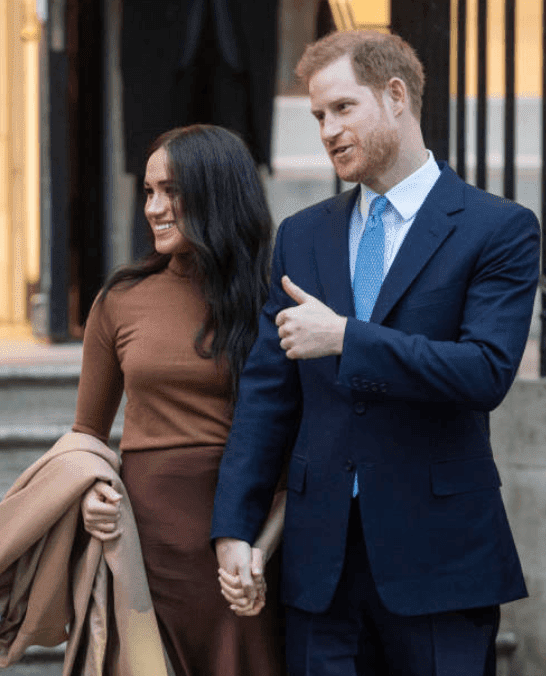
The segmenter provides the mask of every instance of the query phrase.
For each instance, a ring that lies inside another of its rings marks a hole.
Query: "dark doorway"
[[[69,165],[69,249],[70,253],[69,300],[69,332],[72,338],[81,338],[84,323],[94,298],[104,280],[104,197],[103,187],[104,175],[103,146],[104,36],[103,2],[95,0],[70,0],[67,4],[67,45],[69,69],[68,81],[69,131],[70,160]]]

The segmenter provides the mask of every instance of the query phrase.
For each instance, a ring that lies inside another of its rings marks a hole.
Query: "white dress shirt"
[[[428,151],[429,158],[422,167],[396,185],[385,194],[389,201],[382,216],[385,235],[384,262],[384,278],[388,272],[397,253],[414,220],[416,215],[441,173],[431,151]],[[362,220],[351,217],[349,236],[349,245],[351,282],[354,277],[359,242],[364,231],[370,205],[373,200],[378,194],[361,184],[361,191],[354,210],[360,209]]]

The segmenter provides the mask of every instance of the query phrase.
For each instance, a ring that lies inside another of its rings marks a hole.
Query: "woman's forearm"
[[[269,514],[264,525],[253,546],[262,550],[264,554],[264,564],[268,561],[277,548],[281,540],[285,514],[286,500],[286,490],[282,490],[275,494]]]

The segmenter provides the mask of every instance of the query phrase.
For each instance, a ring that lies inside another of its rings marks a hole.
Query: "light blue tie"
[[[371,203],[364,231],[361,237],[358,249],[353,282],[354,299],[357,320],[369,321],[383,281],[384,265],[384,225],[382,219],[382,215],[389,201],[385,196],[378,196]],[[353,489],[353,497],[357,496],[359,491],[357,474],[355,473]]]
[[[378,196],[372,201],[364,231],[361,237],[358,249],[353,282],[356,317],[364,321],[369,321],[383,280],[384,262],[384,230],[382,215],[388,203],[388,199],[383,196]]]

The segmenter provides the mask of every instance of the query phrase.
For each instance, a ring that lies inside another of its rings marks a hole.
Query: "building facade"
[[[40,122],[39,89],[39,52],[42,29],[34,0],[0,0],[0,329],[9,326],[16,330],[26,331],[28,326],[30,299],[38,289],[40,269],[40,181],[39,126]]]

